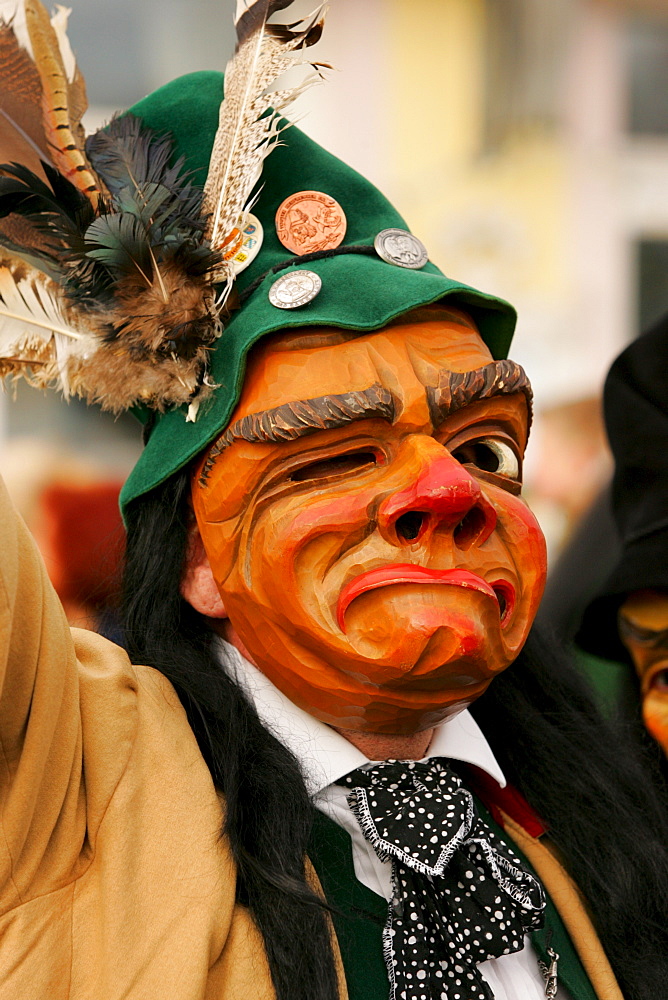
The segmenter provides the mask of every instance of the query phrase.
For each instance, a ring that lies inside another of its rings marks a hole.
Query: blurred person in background
[[[644,723],[654,739],[668,754],[668,317],[663,317],[652,329],[632,342],[613,363],[606,381],[604,397],[605,421],[615,462],[611,504],[619,539],[615,562],[595,598],[587,605],[577,639],[586,651],[612,662],[609,670],[614,672],[616,660],[633,665],[637,679],[633,702],[641,705]]]

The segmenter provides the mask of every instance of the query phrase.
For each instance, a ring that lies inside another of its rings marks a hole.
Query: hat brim
[[[247,354],[258,341],[269,334],[297,327],[334,327],[366,332],[382,328],[394,319],[417,308],[443,301],[458,305],[469,313],[477,324],[494,358],[505,358],[515,324],[515,313],[509,305],[447,278],[429,263],[419,272],[411,272],[386,263],[379,258],[340,255],[308,263],[308,268],[320,275],[323,285],[317,297],[298,310],[282,310],[268,305],[268,292],[277,275],[269,275],[253,293],[241,313],[229,323],[213,353],[210,377],[218,387],[211,398],[201,406],[196,422],[187,422],[185,407],[165,413],[157,422],[151,434],[150,447],[145,449],[123,487],[121,505],[123,509],[133,499],[156,487],[176,471],[192,461],[226,427],[239,396],[244,379]]]

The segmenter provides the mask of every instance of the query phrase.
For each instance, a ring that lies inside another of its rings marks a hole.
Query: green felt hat
[[[294,127],[284,130],[280,145],[266,158],[263,169],[261,196],[252,210],[264,227],[264,242],[257,257],[235,282],[240,294],[256,285],[227,325],[211,354],[211,377],[218,387],[211,398],[201,406],[196,422],[186,422],[186,406],[166,412],[155,420],[143,453],[121,492],[121,505],[124,510],[131,501],[155,487],[192,460],[225,429],[240,395],[248,351],[262,336],[287,328],[322,325],[364,331],[381,328],[393,319],[412,310],[446,298],[464,307],[476,322],[494,358],[505,358],[515,326],[515,312],[509,304],[447,277],[430,261],[417,271],[389,264],[374,254],[344,253],[308,262],[307,267],[321,276],[322,290],[311,302],[297,309],[280,309],[271,304],[267,293],[279,275],[270,271],[292,257],[276,237],[275,214],[282,202],[293,193],[304,190],[320,191],[334,198],[344,209],[348,224],[343,247],[372,246],[377,233],[389,228],[408,229],[404,220],[373,185]],[[129,110],[157,133],[172,133],[175,157],[183,155],[196,183],[204,186],[223,92],[223,75],[211,71],[188,74],[157,90]],[[280,274],[300,267],[296,262]]]

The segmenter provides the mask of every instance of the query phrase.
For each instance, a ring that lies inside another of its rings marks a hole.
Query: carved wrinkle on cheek
[[[307,537],[314,530],[321,531],[330,528],[350,528],[369,521],[369,513],[373,505],[374,493],[367,491],[338,495],[329,500],[319,498],[307,499],[303,507],[293,516],[291,528],[294,535],[300,537]]]
[[[334,606],[338,590],[335,596],[332,592],[332,579],[330,574],[334,567],[343,565],[361,545],[365,548],[364,563],[370,558],[366,548],[366,541],[375,529],[375,522],[369,512],[372,503],[371,496],[358,495],[338,498],[310,513],[299,514],[292,524],[290,534],[295,543],[289,548],[287,558],[291,560],[297,584],[304,599],[312,591],[319,606],[324,600],[328,606],[319,607],[319,616],[324,614],[330,626],[335,624]]]
[[[545,542],[540,527],[528,507],[518,499],[503,497],[503,504],[496,503],[499,515],[496,539],[499,550],[490,550],[490,559],[498,563],[501,572],[499,581],[493,583],[494,589],[499,589],[507,601],[510,595],[503,594],[503,578],[509,569],[515,592],[511,597],[512,606],[506,607],[503,622],[506,646],[509,651],[516,651],[532,622],[543,590],[546,572]]]
[[[546,560],[545,540],[541,529],[532,512],[523,502],[512,499],[506,510],[499,513],[499,522],[498,533],[511,555],[515,565],[519,568],[520,572],[525,571],[528,565],[536,569],[544,571]]]
[[[256,602],[266,599],[266,583],[271,589],[277,580],[266,573],[269,566],[272,574],[280,574],[282,595],[294,600],[294,587],[301,591],[312,589],[319,576],[318,569],[312,566],[298,571],[298,562],[310,543],[321,541],[336,555],[341,551],[341,529],[350,535],[350,528],[363,522],[366,527],[366,499],[360,494],[347,494],[324,502],[320,498],[298,496],[258,509],[252,509],[234,538],[236,566],[240,567],[244,586]],[[327,540],[328,528],[336,533],[336,541]]]

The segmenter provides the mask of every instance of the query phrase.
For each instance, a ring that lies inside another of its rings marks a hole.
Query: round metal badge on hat
[[[232,270],[235,276],[240,273],[251,264],[259,252],[263,242],[263,228],[257,217],[248,213],[246,224],[241,235],[241,241],[230,260]]]
[[[321,278],[317,273],[304,269],[299,269],[286,274],[273,283],[269,291],[269,300],[275,307],[283,309],[292,309],[300,307],[306,304],[316,297],[322,286]]]
[[[379,256],[388,263],[401,267],[412,269],[420,269],[428,262],[428,253],[422,242],[406,230],[395,228],[389,228],[378,233],[374,241],[374,247]]]
[[[296,255],[302,255],[334,249],[343,241],[347,226],[346,216],[342,208],[335,199],[324,193],[316,191],[300,191],[286,198],[278,208],[275,219],[276,231],[279,239],[284,246]]]

